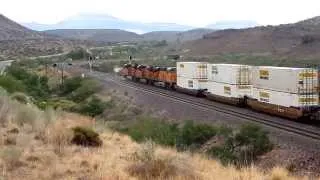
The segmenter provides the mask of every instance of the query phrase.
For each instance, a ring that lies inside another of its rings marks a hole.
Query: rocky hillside
[[[13,40],[17,39],[34,38],[41,38],[41,34],[29,29],[24,27],[19,24],[12,21],[6,17],[1,14],[0,15],[0,41],[3,40]]]
[[[316,49],[320,49],[320,17],[317,17],[310,19],[293,24],[289,24],[276,26],[268,26],[234,30],[233,29],[217,31],[206,35],[201,39],[184,44],[184,49],[188,49],[188,53],[194,55],[211,55],[225,53],[270,54],[291,57],[311,58],[320,57],[320,52]]]
[[[200,39],[205,35],[214,31],[215,30],[209,29],[200,28],[198,29],[194,29],[186,31],[156,31],[148,33],[142,35],[144,41],[145,40],[159,40],[157,41],[165,40],[171,42],[183,42],[193,40]]]
[[[70,49],[76,46],[84,46],[97,44],[92,42],[77,40],[67,40],[56,36],[50,35],[40,32],[34,31],[24,27],[2,15],[0,15],[0,55],[1,59],[10,59],[20,57],[46,55],[61,53]]]

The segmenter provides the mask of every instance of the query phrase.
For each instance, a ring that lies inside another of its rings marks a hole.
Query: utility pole
[[[64,83],[64,62],[62,63],[61,72],[61,87],[63,87]]]
[[[45,75],[47,78],[48,70],[48,64],[46,62],[45,67]]]

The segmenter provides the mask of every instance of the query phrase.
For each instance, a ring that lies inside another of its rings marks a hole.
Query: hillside
[[[179,33],[179,34],[181,41],[188,41],[193,40],[200,39],[205,35],[213,32],[216,30],[203,28],[197,28],[199,29],[194,29],[187,31]]]
[[[111,42],[132,41],[137,41],[141,39],[139,35],[132,32],[124,31],[125,30],[111,29],[61,29],[57,30],[51,30],[45,31],[46,34],[59,36],[60,37],[71,39],[85,40],[94,41]]]
[[[267,54],[290,57],[301,58],[311,58],[320,57],[320,52],[316,49],[320,49],[320,20],[319,16],[314,18],[310,19],[293,24],[289,24],[276,26],[271,26],[259,27],[244,29],[232,29],[217,31],[204,36],[202,39],[186,43],[183,47],[185,49],[189,49],[188,54],[195,55],[212,55],[224,53],[237,53],[260,54]]]
[[[151,32],[143,34],[142,37],[145,40],[150,41],[154,40],[159,41],[164,40],[169,41],[173,41],[177,40],[178,36],[178,34],[181,32],[177,31],[153,31],[155,32]]]
[[[155,40],[159,41],[164,40],[174,42],[181,42],[199,39],[203,37],[205,35],[214,31],[215,30],[209,29],[200,28],[198,29],[194,29],[186,31],[156,31],[148,33],[142,34],[143,40]]]
[[[19,24],[12,21],[6,17],[1,14],[0,15],[0,41],[5,40],[12,40],[30,38],[41,38],[41,34],[29,29],[24,27]]]
[[[69,40],[58,37],[53,35],[49,35],[41,32],[34,31],[24,27],[2,15],[0,15],[0,55],[3,59],[20,57],[46,55],[61,53],[69,50],[77,46],[91,46],[97,44],[96,42],[92,42],[79,40]]]
[[[128,136],[114,132],[105,128],[99,128],[100,135],[103,145],[100,147],[90,147],[78,146],[70,143],[73,137],[72,127],[82,127],[91,128],[98,127],[91,118],[81,116],[76,114],[62,113],[51,111],[42,112],[34,107],[20,104],[15,102],[11,102],[6,98],[0,96],[0,111],[8,107],[8,115],[3,117],[0,133],[3,137],[1,141],[1,153],[0,162],[2,173],[2,177],[6,179],[44,179],[48,180],[61,179],[137,179],[197,179],[201,180],[210,179],[219,179],[232,180],[241,177],[248,180],[261,179],[300,179],[289,176],[286,170],[279,168],[274,168],[270,173],[263,173],[254,167],[239,169],[230,166],[226,167],[222,166],[219,162],[205,158],[198,154],[182,153],[175,150],[154,145],[150,143],[140,144],[136,143]],[[18,125],[25,113],[31,121],[31,117],[34,123],[25,124],[26,127]],[[9,124],[9,114],[13,116]]]

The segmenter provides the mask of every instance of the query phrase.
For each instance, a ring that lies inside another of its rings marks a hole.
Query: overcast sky
[[[123,19],[144,22],[169,22],[195,26],[202,26],[222,20],[252,20],[257,22],[262,25],[273,25],[287,23],[292,23],[301,20],[320,15],[320,0],[228,0],[90,0],[86,1],[80,0],[1,0],[0,13],[18,22],[35,22],[49,24],[56,23],[71,16],[81,13],[97,13],[108,14]]]

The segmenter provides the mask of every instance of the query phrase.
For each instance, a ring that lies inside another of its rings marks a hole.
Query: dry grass
[[[103,142],[103,146],[96,148],[89,148],[70,144],[71,132],[71,128],[77,126],[94,127],[95,121],[89,118],[73,114],[59,112],[55,112],[50,110],[45,112],[38,111],[39,114],[35,115],[33,123],[29,123],[14,119],[22,117],[8,113],[6,117],[6,121],[2,121],[4,125],[0,129],[0,137],[8,137],[15,138],[16,144],[7,145],[4,143],[0,143],[0,175],[6,179],[90,179],[94,180],[99,179],[111,180],[116,179],[198,179],[251,180],[262,179],[278,180],[291,179],[302,179],[298,178],[290,177],[287,171],[281,168],[275,168],[271,172],[263,173],[254,167],[239,169],[223,166],[218,162],[199,154],[191,154],[187,152],[182,153],[170,148],[161,147],[149,142],[141,145],[131,140],[128,136],[117,133],[107,129],[101,129],[100,137]],[[17,105],[15,110],[8,108],[10,112],[16,112],[20,107],[27,108],[35,108],[25,105],[13,104]],[[0,103],[0,111],[6,110],[3,104]],[[5,105],[5,107],[12,107],[9,105]]]

